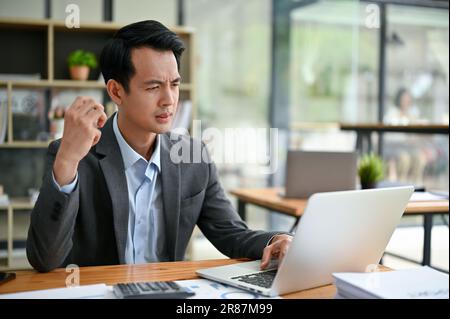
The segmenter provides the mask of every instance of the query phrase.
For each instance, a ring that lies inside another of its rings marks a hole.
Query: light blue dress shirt
[[[127,183],[128,191],[129,208],[128,229],[127,240],[125,254],[125,261],[129,264],[165,261],[169,260],[165,247],[164,227],[165,223],[162,202],[162,192],[160,176],[161,171],[160,154],[160,137],[158,134],[155,142],[156,144],[150,161],[148,161],[130,147],[123,137],[118,127],[116,114],[113,120],[113,129],[122,155]],[[78,174],[71,184],[60,187],[54,178],[55,184],[59,190],[65,193],[71,193],[74,189],[78,180]]]

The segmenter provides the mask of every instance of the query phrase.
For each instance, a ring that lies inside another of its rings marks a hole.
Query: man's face
[[[123,98],[120,111],[128,123],[136,130],[160,134],[170,130],[173,118],[176,112],[179,96],[179,87],[181,79],[179,74],[175,57],[172,51],[158,51],[147,47],[132,49],[131,59],[135,69],[135,73],[130,80],[129,85],[129,91]]]

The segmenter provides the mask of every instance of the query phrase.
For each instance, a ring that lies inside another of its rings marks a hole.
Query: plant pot
[[[361,188],[364,189],[371,189],[376,188],[376,182],[362,182],[361,184]]]
[[[88,66],[74,66],[70,67],[70,73],[71,77],[73,80],[77,80],[84,81],[88,79],[90,70]]]

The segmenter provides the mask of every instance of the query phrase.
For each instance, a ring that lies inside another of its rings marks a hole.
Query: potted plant
[[[361,188],[364,189],[375,188],[377,183],[384,178],[384,164],[382,159],[378,156],[374,154],[367,154],[362,157],[358,166],[358,173],[360,180],[361,184]]]
[[[82,50],[81,49],[72,52],[68,57],[67,61],[70,71],[71,78],[74,80],[87,80],[89,76],[90,69],[95,69],[97,66],[97,60],[95,54],[91,52]]]

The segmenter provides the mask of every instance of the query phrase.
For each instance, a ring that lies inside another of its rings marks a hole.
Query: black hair
[[[404,94],[409,93],[409,91],[405,88],[400,88],[397,92],[397,93],[395,97],[394,103],[396,107],[400,108],[401,106],[401,101]]]
[[[127,93],[129,90],[129,80],[136,72],[131,59],[131,51],[135,48],[148,47],[156,50],[165,51],[172,51],[176,59],[178,69],[180,69],[180,60],[185,47],[181,39],[173,32],[159,22],[151,20],[147,20],[130,24],[118,30],[105,46],[102,51],[100,57],[100,67],[106,84],[111,78],[122,84]]]

